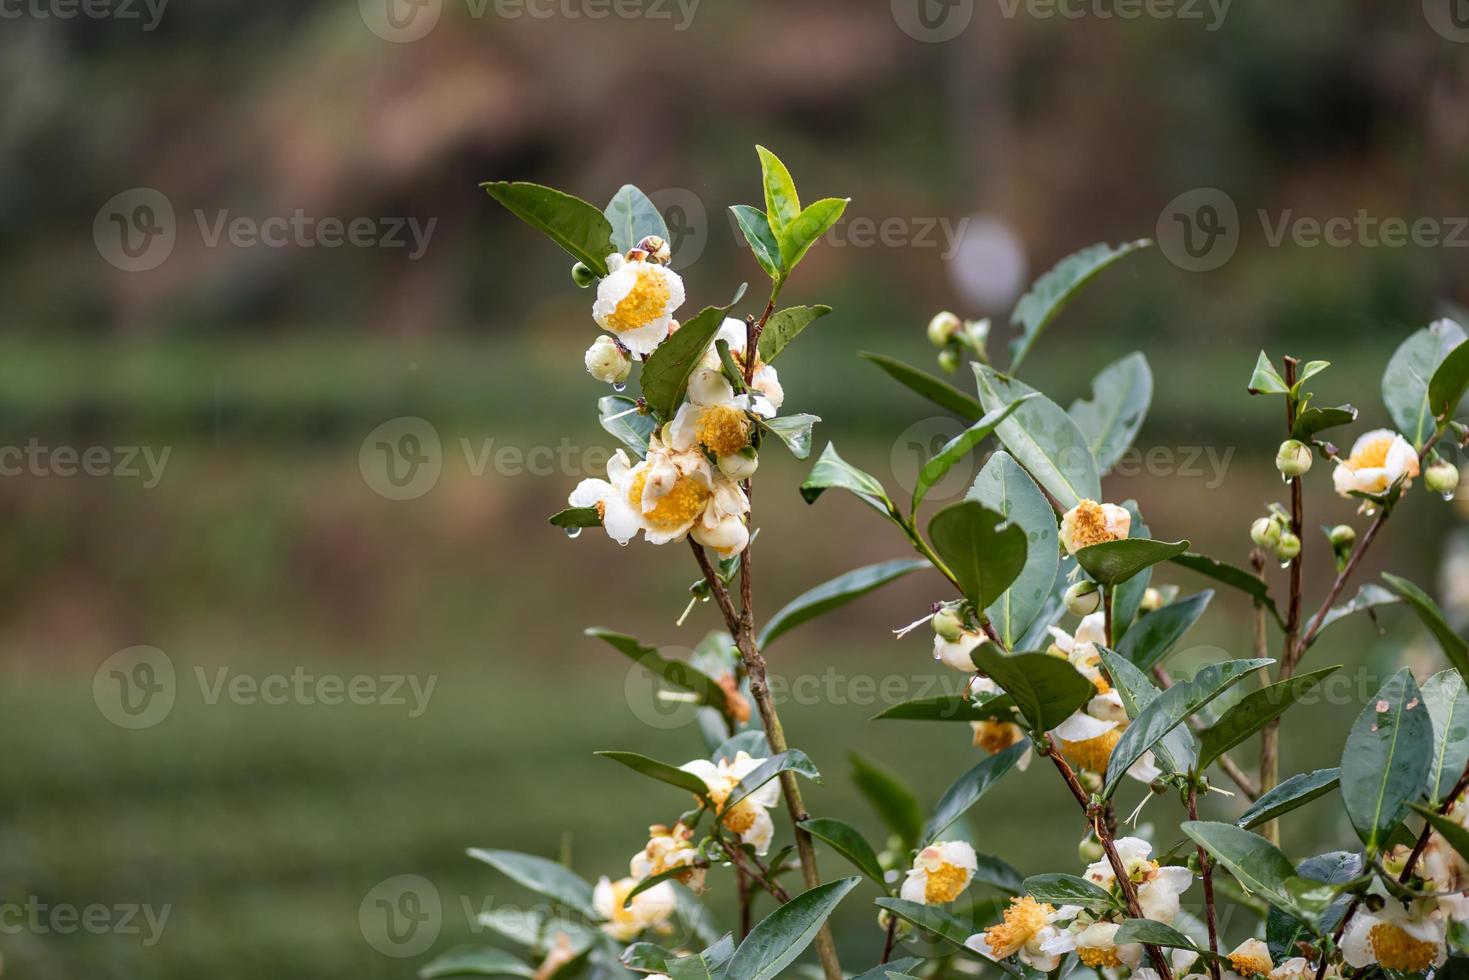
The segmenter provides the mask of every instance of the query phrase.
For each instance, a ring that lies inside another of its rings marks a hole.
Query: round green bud
[[[963,323],[957,315],[951,312],[944,311],[935,315],[931,320],[927,328],[927,337],[935,347],[945,347],[959,331],[963,330]]]
[[[1068,611],[1074,615],[1085,616],[1096,612],[1101,607],[1101,593],[1096,583],[1089,580],[1082,580],[1076,582],[1069,587],[1065,594],[1065,604]]]
[[[1313,460],[1312,452],[1309,446],[1299,440],[1289,438],[1280,445],[1276,459],[1276,466],[1283,477],[1289,479],[1301,476],[1310,470]]]
[[[590,286],[595,282],[597,277],[591,268],[582,262],[578,262],[573,265],[571,272],[572,278],[575,284],[580,287],[585,288]]]
[[[946,373],[952,374],[956,372],[960,366],[961,360],[958,351],[952,348],[946,348],[938,354],[938,363],[941,369]]]
[[[1089,834],[1080,841],[1078,848],[1078,855],[1081,862],[1088,864],[1100,861],[1105,853],[1103,846],[1094,836]]]
[[[931,623],[934,632],[948,642],[957,642],[962,636],[964,629],[963,619],[956,610],[946,607],[933,615]]]
[[[1460,477],[1457,467],[1445,461],[1440,461],[1429,466],[1424,475],[1426,487],[1432,492],[1444,495],[1452,495],[1457,491]]]
[[[1273,517],[1263,517],[1254,521],[1251,527],[1251,538],[1256,545],[1262,548],[1274,550],[1280,538],[1282,529],[1279,523]]]
[[[1342,524],[1334,527],[1329,532],[1329,540],[1334,549],[1341,551],[1350,550],[1355,543],[1356,535],[1354,530],[1351,526]]]
[[[1282,561],[1289,561],[1295,559],[1301,552],[1301,542],[1298,536],[1289,531],[1283,531],[1275,547],[1276,556]]]

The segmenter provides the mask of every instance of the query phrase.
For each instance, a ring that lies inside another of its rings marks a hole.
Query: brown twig
[[[897,916],[889,911],[888,913],[889,919],[879,965],[886,964],[889,960],[896,941]]]
[[[1212,873],[1212,864],[1209,857],[1203,846],[1197,848],[1204,893],[1206,916],[1211,956],[1209,963],[1211,977],[1216,980],[1221,978],[1218,960],[1219,947]],[[1197,798],[1197,787],[1191,779],[1187,794],[1187,811],[1191,821],[1198,821]]]
[[[1279,777],[1278,727],[1267,736],[1262,734],[1257,791],[1251,800],[1277,786]],[[1256,659],[1267,659],[1269,654],[1267,611],[1263,601],[1257,597],[1253,603],[1253,646]],[[1250,564],[1257,579],[1264,583],[1265,555],[1257,548],[1251,551]],[[1278,821],[1273,819],[1266,823],[1261,832],[1266,839],[1278,846],[1280,842]],[[1267,686],[1273,681],[1267,667],[1261,667],[1258,673],[1261,686]]]

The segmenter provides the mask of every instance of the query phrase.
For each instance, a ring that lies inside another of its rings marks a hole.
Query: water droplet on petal
[[[1456,497],[1456,493],[1452,491],[1441,494],[1441,498],[1445,501],[1451,501]]]
[[[583,529],[580,527],[569,527],[564,529],[568,538],[573,539],[577,538],[581,534]]]
[[[627,387],[626,382],[616,382],[612,384],[613,391],[620,393],[625,391]]]

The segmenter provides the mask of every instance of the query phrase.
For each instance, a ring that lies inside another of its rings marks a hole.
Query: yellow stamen
[[[626,332],[646,326],[665,313],[670,299],[670,289],[663,275],[652,266],[638,269],[633,287],[619,302],[606,321],[606,326],[614,332]]]
[[[1079,549],[1116,540],[1118,537],[1107,528],[1106,514],[1101,505],[1094,501],[1084,499],[1079,502],[1075,511],[1071,533],[1072,548]]]
[[[945,862],[936,870],[928,872],[925,887],[925,901],[931,904],[941,904],[950,902],[957,898],[968,885],[970,874],[966,869]]]
[[[1022,741],[1024,737],[1024,731],[1015,723],[985,720],[974,723],[974,733],[973,744],[991,754],[996,754]]]
[[[702,408],[697,426],[698,440],[718,457],[735,454],[750,444],[750,424],[744,412],[731,406],[723,405]]]
[[[1077,952],[1078,958],[1087,966],[1093,969],[1105,967],[1119,968],[1122,964],[1116,947],[1101,948],[1097,947],[1078,947]]]
[[[1106,771],[1107,763],[1113,750],[1121,739],[1121,728],[1113,728],[1091,739],[1073,742],[1061,740],[1061,749],[1064,757],[1074,765],[1093,772],[1102,773]]]
[[[997,959],[1003,959],[1015,953],[1034,937],[1047,923],[1047,917],[1055,911],[1051,905],[1040,903],[1029,895],[1012,899],[1011,904],[1003,913],[1003,923],[984,930],[985,939]]]
[[[1269,974],[1274,967],[1268,958],[1252,956],[1246,953],[1234,953],[1226,956],[1235,972],[1244,977]]]
[[[687,476],[680,476],[671,490],[657,501],[651,509],[644,509],[642,502],[648,473],[646,469],[635,476],[627,492],[628,503],[639,511],[649,523],[660,529],[669,530],[691,522],[702,513],[710,497],[710,491],[695,479]]]
[[[1384,967],[1406,973],[1416,973],[1426,970],[1434,964],[1437,958],[1438,947],[1434,942],[1416,939],[1394,924],[1384,922],[1373,926],[1369,933],[1369,941],[1376,959]]]
[[[1347,461],[1347,466],[1352,469],[1379,468],[1385,466],[1388,454],[1394,440],[1391,436],[1383,436],[1369,442],[1351,454]]]

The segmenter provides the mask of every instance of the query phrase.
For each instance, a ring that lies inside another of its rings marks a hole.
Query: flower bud
[[[1253,541],[1259,547],[1273,550],[1279,541],[1282,529],[1279,523],[1271,517],[1262,517],[1253,522],[1250,533]]]
[[[578,262],[573,265],[571,272],[574,283],[578,286],[584,288],[591,286],[596,280],[596,276],[592,269],[582,262]]]
[[[1155,611],[1163,605],[1163,597],[1161,593],[1158,589],[1151,587],[1147,587],[1140,602],[1139,608],[1140,612],[1146,613]]]
[[[1313,457],[1310,447],[1297,439],[1288,439],[1281,444],[1276,457],[1276,466],[1283,477],[1289,479],[1301,476],[1311,469]]]
[[[1351,526],[1342,524],[1333,527],[1328,535],[1331,544],[1337,551],[1350,550],[1354,544],[1356,537],[1355,531]]]
[[[931,620],[931,624],[934,632],[948,642],[957,642],[961,637],[964,631],[964,624],[962,618],[954,608],[944,607],[934,614]]]
[[[946,373],[952,374],[957,371],[961,361],[958,351],[952,348],[946,348],[938,354],[938,363],[941,369]]]
[[[944,347],[963,328],[963,324],[957,315],[951,312],[945,311],[937,314],[932,318],[927,328],[927,337],[935,347]]]
[[[1074,615],[1085,616],[1094,613],[1101,607],[1101,593],[1095,582],[1088,580],[1082,580],[1076,582],[1069,587],[1065,594],[1065,604],[1068,611]]]
[[[1094,794],[1100,792],[1103,787],[1103,776],[1090,770],[1082,770],[1075,773],[1078,781],[1085,791],[1089,794]]]
[[[1289,561],[1295,559],[1301,552],[1301,541],[1297,535],[1287,530],[1282,532],[1275,548],[1275,555],[1282,561]]]
[[[1093,835],[1089,834],[1080,841],[1078,848],[1078,855],[1081,862],[1088,864],[1100,861],[1103,857],[1105,852],[1101,843]]]
[[[1430,465],[1427,469],[1424,477],[1426,487],[1432,492],[1447,495],[1454,494],[1457,490],[1460,477],[1458,469],[1452,464],[1445,461],[1441,461]]]
[[[758,464],[757,452],[751,447],[747,447],[740,452],[718,457],[718,468],[724,475],[735,481],[740,481],[748,479],[755,474]]]
[[[671,250],[669,244],[662,238],[658,236],[646,236],[637,244],[636,249],[647,254],[649,260],[666,265],[671,259]]]
[[[602,335],[586,351],[584,361],[588,373],[598,380],[611,384],[619,384],[626,380],[631,370],[631,360],[610,336]]]

